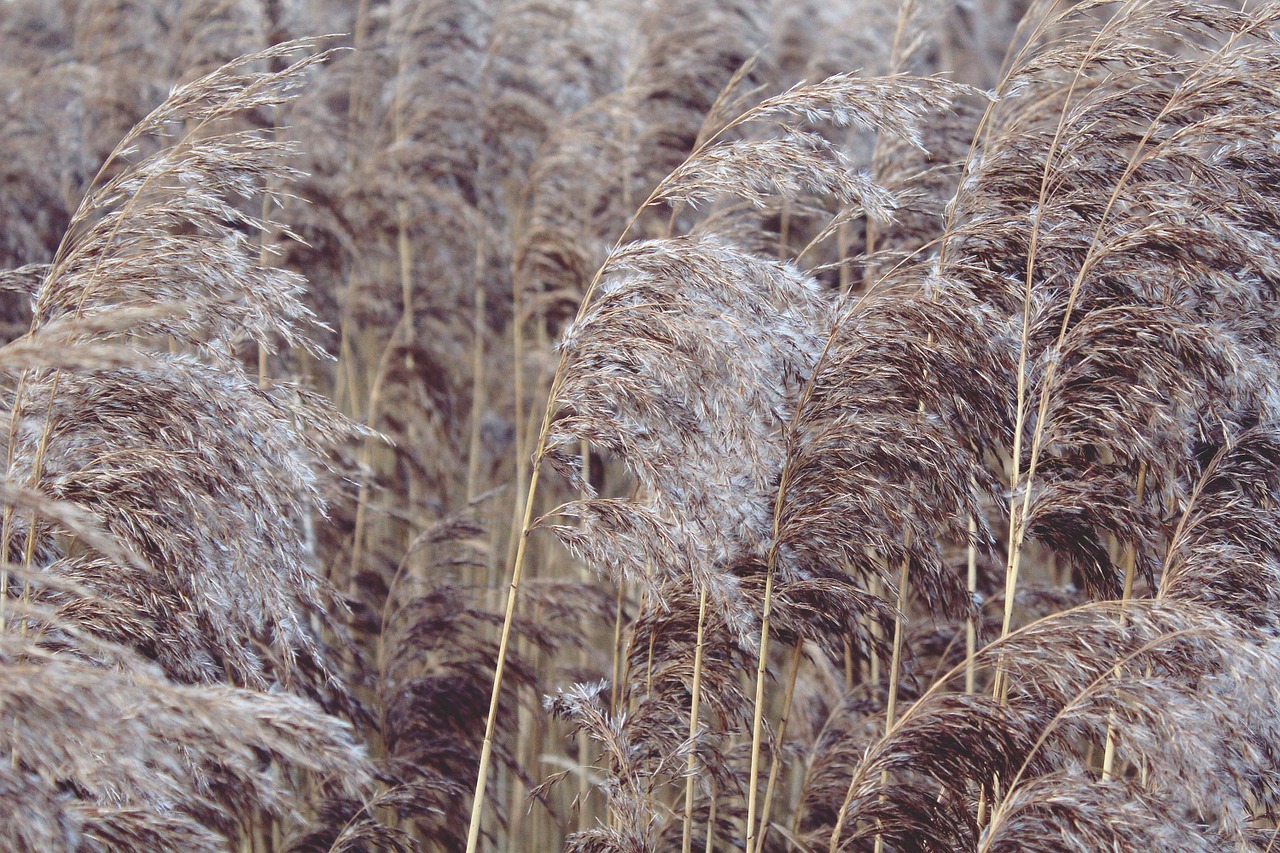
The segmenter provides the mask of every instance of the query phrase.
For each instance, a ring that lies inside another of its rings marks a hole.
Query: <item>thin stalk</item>
[[[692,745],[698,733],[698,725],[705,633],[707,593],[707,584],[700,584],[698,620],[690,708],[689,740]],[[691,748],[687,760],[687,768],[685,798],[685,807],[682,836],[682,853],[691,853],[695,778],[697,770],[697,761],[696,750]]]
[[[842,295],[849,292],[853,283],[852,268],[848,257],[850,245],[850,231],[851,227],[849,223],[843,222],[837,228],[837,255],[839,259],[839,290]]]
[[[1115,718],[1114,712],[1109,719],[1105,738],[1101,777],[1104,782],[1113,779],[1116,745],[1114,728]],[[1123,606],[1131,600],[1136,571],[1136,547],[1128,546],[1123,554],[1123,562],[1125,574],[1121,601]],[[1142,504],[1147,468],[1144,460],[1139,467],[1136,491],[1136,505]],[[1120,674],[1117,667],[1116,676]]]
[[[1136,549],[1130,548],[1125,557],[1125,574],[1122,595],[1122,601],[1127,602],[1131,600],[1136,576]],[[1144,460],[1139,466],[1135,497],[1135,506],[1141,506],[1144,497],[1145,485],[1148,470],[1147,464]]]
[[[1067,109],[1080,81],[1087,63],[1103,34],[1101,30],[1096,36],[1089,52],[1082,58],[1065,94],[1064,105],[1047,152],[1039,189],[1039,194],[1030,230],[1024,286],[1023,314],[1017,373],[1015,425],[1011,458],[1009,531],[1005,584],[1005,599],[1001,636],[1007,636],[1011,628],[1024,534],[1022,523],[1028,513],[1040,434],[1043,427],[1044,406],[1042,404],[1025,485],[1021,511],[1018,506],[1018,487],[1022,485],[1020,472],[1023,431],[1027,421],[1027,376],[1029,363],[1032,293],[1041,228],[1050,182],[1050,171],[1066,130]],[[1002,666],[998,665],[993,683],[996,696],[1002,697],[1005,686]],[[992,107],[988,107],[973,145],[986,128]],[[1046,19],[1038,27],[1023,52],[1043,29]],[[1078,278],[1067,311],[1068,319],[1079,282]],[[1042,393],[1042,403],[1047,401]]]
[[[533,511],[534,501],[540,470],[536,465],[531,474],[530,485],[526,499],[522,525],[524,533],[520,536],[508,591],[507,604],[499,641],[491,699],[481,751],[467,839],[467,853],[474,853],[477,849],[489,768],[492,760],[492,750],[505,663],[509,645],[518,592],[523,570]]]
[[[846,793],[836,817],[835,823],[828,844],[828,853],[837,853],[841,836],[849,805],[852,801],[854,792],[860,777],[855,772],[851,777]]]
[[[339,354],[335,369],[335,405],[341,408],[344,392],[348,393],[349,404],[353,412],[356,408],[358,397],[356,392],[355,371],[351,363],[353,352],[350,340],[350,323],[345,309],[339,320]],[[358,160],[357,130],[365,124],[362,115],[363,100],[359,87],[361,79],[358,75],[352,75],[348,96],[347,125],[346,135],[347,143],[346,173],[354,173]],[[356,11],[352,47],[358,53],[364,49],[367,38],[369,0],[360,0]],[[347,295],[350,302],[350,291],[354,286],[354,276],[347,281]]]
[[[359,76],[353,75],[349,91],[348,108],[348,126],[347,130],[348,148],[347,153],[348,171],[353,171],[358,160],[359,147],[357,129],[363,127],[366,123],[364,107],[366,103],[358,86],[361,81]],[[356,13],[352,44],[354,51],[361,52],[366,46],[369,25],[369,0],[360,0]]]
[[[616,714],[619,708],[619,686],[622,682],[623,672],[623,616],[625,592],[625,584],[619,581],[615,605],[613,642],[612,651],[612,669],[613,681],[610,694],[610,714]]]
[[[899,686],[905,617],[908,589],[910,558],[908,553],[902,560],[899,571],[897,598],[897,611],[895,615],[891,659],[891,664],[885,714],[885,732],[886,738],[893,727],[897,713],[897,695]],[[883,836],[877,835],[875,839],[875,853],[880,853],[883,849]],[[887,787],[889,782],[889,770],[882,771],[881,783],[882,787]],[[908,552],[911,546],[911,538],[909,530],[904,541]]]
[[[361,450],[361,478],[357,496],[355,521],[352,535],[351,572],[348,582],[353,583],[362,558],[367,522],[373,449],[378,437],[371,431],[375,430],[386,378],[396,343],[404,332],[405,315],[402,315],[379,358],[371,385],[365,420],[366,425],[371,432],[364,437]]]
[[[589,816],[586,808],[590,789],[588,777],[585,769],[591,741],[585,729],[580,729],[576,735],[579,761],[581,765],[578,780],[577,800],[578,804],[578,831],[587,830],[589,823]],[[590,442],[584,438],[581,442],[581,476],[584,484],[588,482],[591,454]],[[579,663],[585,672],[590,663],[586,648],[579,649]],[[583,565],[583,584],[590,584],[590,570]]]
[[[529,814],[530,807],[524,806],[525,790],[522,778],[518,773],[511,773],[509,778],[507,837],[511,839],[525,838],[530,840],[536,838],[536,824],[525,830],[525,817],[537,818]],[[518,703],[516,710],[516,743],[514,754],[520,766],[535,766],[537,752],[531,714],[525,703]],[[531,651],[528,636],[516,635],[517,654],[528,658]],[[537,603],[531,616],[534,624],[542,624],[541,604]],[[533,671],[541,671],[540,655],[534,652]],[[535,758],[531,763],[530,754]]]
[[[785,739],[786,731],[791,712],[803,650],[803,637],[798,635],[789,668],[788,686],[784,699],[782,714],[778,727],[777,741],[781,745]],[[772,757],[770,771],[766,787],[765,797],[761,813],[759,835],[759,847],[763,850],[770,826],[769,816],[782,763],[780,759],[780,749]]]
[[[578,755],[580,766],[577,799],[577,828],[579,832],[585,831],[590,825],[590,815],[587,807],[590,790],[589,780],[586,769],[589,764],[587,757],[590,751],[590,736],[584,731],[580,731],[576,736]]]
[[[789,240],[791,217],[791,207],[789,201],[784,198],[781,203],[781,208],[779,230],[776,248],[776,256],[779,260],[787,258],[786,249]]]
[[[765,653],[767,648],[774,576],[777,564],[783,501],[789,489],[792,472],[790,451],[781,473],[773,508],[772,537],[766,561],[766,581],[761,628],[761,655],[758,667],[753,722],[752,754],[748,793],[747,837],[746,853],[754,853],[755,804],[759,765],[759,755],[763,726],[763,695],[767,669]],[[837,336],[834,331],[829,336],[801,393],[795,410],[797,414],[805,409],[814,392],[815,379],[826,363]],[[843,292],[837,305],[839,319],[833,329],[838,329],[875,290],[874,286],[867,288],[852,305],[845,305],[851,293]],[[878,659],[876,655],[869,655],[872,673],[878,675]],[[876,632],[877,627],[873,620],[872,631]]]
[[[910,559],[909,554],[903,557],[899,570],[897,597],[897,613],[895,617],[890,674],[885,716],[886,721],[885,732],[889,731],[896,717],[897,695],[899,683],[904,631],[906,601],[908,593]],[[906,548],[910,550],[911,544],[910,530],[906,537]]]
[[[337,359],[334,368],[334,381],[333,396],[334,406],[346,413],[355,413],[358,403],[358,396],[356,392],[355,369],[352,363],[355,357],[350,332],[351,322],[345,303],[339,312],[338,331],[339,338]],[[346,303],[351,302],[351,292],[355,286],[354,277],[349,277],[345,285]]]
[[[977,612],[968,621],[966,627],[965,692],[970,693],[976,692],[976,664],[975,657],[977,649],[977,625],[982,613]],[[975,601],[977,586],[977,549],[976,545],[977,521],[976,517],[970,516],[968,523],[969,540],[967,546],[967,589],[971,601]]]
[[[868,684],[877,685],[881,682],[880,659],[879,654],[873,653],[868,656],[867,666]],[[879,600],[882,596],[881,576],[877,573],[870,580],[868,592],[875,598]],[[870,620],[869,631],[874,640],[882,640],[882,627],[879,621],[874,618]]]
[[[770,617],[775,571],[773,567],[774,560],[770,559],[767,573],[762,614],[760,646],[756,678],[755,709],[753,716],[752,743],[748,792],[746,853],[755,853],[757,846],[756,809],[760,760],[760,750],[763,732],[765,683],[767,678],[767,658]],[[778,515],[775,511],[775,529]]]
[[[398,281],[401,290],[402,304],[401,316],[379,359],[369,399],[365,422],[370,430],[374,430],[383,386],[390,364],[390,358],[396,342],[403,336],[406,362],[410,359],[410,346],[413,340],[412,274],[413,264],[412,244],[409,238],[409,210],[406,202],[402,201],[396,204],[396,232]],[[350,584],[354,583],[363,554],[363,545],[366,534],[374,436],[368,434],[363,441],[361,457],[362,466],[360,487],[358,493],[352,547]],[[397,146],[403,144],[403,86],[405,56],[402,50],[398,60],[399,65],[392,107],[393,141]]]
[[[524,506],[520,521],[503,622],[495,665],[495,675],[478,769],[467,840],[466,853],[473,853],[477,850],[484,797],[492,755],[493,741],[502,683],[520,584],[523,574],[540,472],[540,464],[533,464],[524,496]],[[550,384],[533,457],[534,463],[540,463],[544,453],[556,399],[564,380],[567,354],[562,354]],[[517,283],[513,294],[517,299],[514,327],[516,339],[517,416],[521,405],[521,372],[519,366],[522,350],[523,335],[521,330],[523,321],[518,309],[519,287]],[[604,266],[595,273],[583,296],[575,319],[581,319],[602,279]],[[641,212],[656,198],[659,189],[655,190],[633,217],[614,246],[613,252],[619,248]],[[524,453],[518,453],[518,467],[521,463]]]
[[[525,323],[521,283],[512,269],[512,312],[513,376],[515,444],[514,502],[512,512],[512,527],[507,559],[509,564],[514,564],[523,531],[519,523],[528,496],[525,485],[530,480],[528,468],[527,436],[523,428],[525,403],[525,393],[524,358],[526,350],[524,324]]]

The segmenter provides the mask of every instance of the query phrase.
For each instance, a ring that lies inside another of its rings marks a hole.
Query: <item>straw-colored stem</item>
[[[1104,744],[1104,752],[1101,773],[1102,781],[1108,781],[1113,778],[1116,744],[1114,727],[1116,723],[1114,712],[1109,717]],[[1136,573],[1136,550],[1132,545],[1125,549],[1123,557],[1124,578],[1121,602],[1126,605],[1131,599]],[[1139,467],[1136,490],[1136,503],[1140,506],[1143,499],[1147,470],[1147,466],[1144,460]],[[1118,669],[1115,674],[1120,675]]]
[[[360,457],[362,470],[357,497],[355,519],[352,536],[349,583],[353,583],[363,556],[363,548],[367,523],[373,449],[378,439],[375,434],[369,433],[363,438]],[[405,318],[403,314],[384,348],[377,363],[371,386],[365,420],[366,425],[371,431],[376,429],[386,377],[389,371],[390,360],[398,340],[403,333]]]
[[[523,533],[520,537],[508,590],[507,603],[499,641],[490,705],[482,744],[467,841],[466,853],[474,853],[477,849],[489,768],[492,760],[492,751],[506,658],[510,642],[511,632],[521,579],[523,572],[528,539],[528,531],[532,520],[534,501],[540,468],[534,466],[526,499],[522,525]]]
[[[1005,598],[1001,634],[1002,639],[1010,633],[1019,572],[1023,539],[1022,523],[1027,516],[1044,413],[1042,405],[1031,452],[1031,458],[1025,485],[1021,479],[1022,438],[1028,415],[1027,382],[1030,357],[1034,275],[1038,253],[1042,219],[1049,189],[1051,165],[1065,134],[1067,110],[1063,109],[1046,157],[1039,189],[1039,195],[1030,231],[1024,279],[1023,309],[1016,380],[1016,412],[1011,459],[1009,533],[1004,591]],[[1003,660],[997,662],[992,691],[997,698],[1003,699],[1005,691]],[[1083,60],[1065,95],[1068,103],[1076,90],[1084,64]],[[1018,491],[1021,486],[1024,492],[1020,512]],[[1045,376],[1044,382],[1046,391],[1051,378]]]
[[[891,665],[885,712],[885,737],[892,730],[897,714],[897,696],[899,684],[909,577],[910,558],[908,553],[901,561],[898,580],[897,603],[891,653]],[[880,853],[883,849],[883,836],[877,835],[875,839],[875,853]],[[889,770],[882,771],[881,784],[882,788],[887,787],[890,781]],[[908,530],[905,544],[909,553],[911,545],[911,538]]]
[[[891,665],[885,715],[885,729],[886,733],[891,729],[896,716],[898,687],[899,683],[905,624],[905,613],[907,602],[909,578],[910,559],[909,554],[903,557],[899,569],[897,596],[897,611],[895,615],[894,630],[891,653]],[[909,532],[906,538],[906,547],[909,551],[912,542]]]
[[[1263,853],[1271,853],[1275,847],[1277,839],[1280,838],[1280,828],[1273,828],[1271,837]]]
[[[868,655],[867,668],[868,683],[872,685],[878,685],[882,678],[880,659],[878,654],[873,653]],[[880,599],[882,592],[881,578],[876,574],[871,579],[869,586],[869,594],[876,599]],[[882,640],[882,626],[878,620],[871,618],[869,628],[871,636],[877,641]],[[875,646],[879,648],[879,641]]]
[[[577,800],[578,805],[577,826],[579,831],[585,830],[589,824],[587,805],[590,788],[586,768],[589,764],[587,757],[590,751],[590,738],[585,729],[580,729],[576,736],[579,764]],[[582,483],[587,484],[590,469],[591,453],[590,442],[584,438],[580,445],[581,471]],[[579,664],[585,671],[591,663],[584,643],[584,647],[579,649]],[[587,585],[590,581],[590,570],[583,565],[582,570],[582,582]]]
[[[691,746],[687,760],[685,805],[682,834],[682,853],[691,853],[694,797],[697,766],[696,750],[692,746],[698,733],[699,711],[705,634],[707,591],[706,583],[700,585],[698,619],[690,707],[689,739]]]
[[[610,714],[616,714],[619,709],[619,689],[622,682],[624,661],[623,656],[623,624],[625,589],[625,584],[619,580],[615,604],[613,645],[611,650],[612,658],[612,671],[613,676],[610,694]]]
[[[852,801],[859,778],[858,773],[853,773],[851,778],[835,821],[828,845],[828,853],[837,853],[849,805]]]
[[[798,636],[794,648],[789,667],[788,685],[784,698],[783,708],[777,731],[777,741],[780,748],[773,753],[760,820],[759,837],[759,848],[764,848],[770,826],[769,817],[782,764],[781,757],[781,746],[785,741],[787,727],[791,712],[797,682],[797,678],[803,655],[803,637]]]
[[[764,722],[764,695],[767,676],[769,629],[775,571],[771,565],[767,573],[762,614],[760,644],[756,680],[752,734],[752,741],[748,789],[746,853],[755,853],[757,840],[756,829],[756,816],[760,762],[760,751]]]
[[[976,674],[977,628],[982,613],[976,611],[966,624],[965,693],[976,693]],[[970,516],[968,523],[969,541],[967,547],[967,582],[966,587],[971,601],[976,601],[977,583],[977,548],[976,544],[977,522],[976,517]]]

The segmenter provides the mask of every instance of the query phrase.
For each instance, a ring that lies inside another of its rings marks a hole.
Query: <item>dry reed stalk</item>
[[[697,634],[691,691],[689,734],[689,740],[693,741],[697,737],[699,721],[698,714],[701,695],[702,662],[705,642],[707,591],[705,585],[699,591]],[[692,846],[692,833],[695,775],[697,771],[696,755],[691,751],[688,759],[685,795],[685,806],[682,833],[682,853],[690,853]]]

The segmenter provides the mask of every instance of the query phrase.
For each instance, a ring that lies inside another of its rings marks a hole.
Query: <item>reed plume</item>
[[[32,790],[32,807],[20,810],[10,831],[15,847],[33,849],[220,849],[265,815],[292,826],[304,821],[305,773],[349,797],[363,798],[373,788],[372,769],[346,725],[302,696],[266,693],[268,686],[352,708],[320,633],[337,603],[327,582],[316,574],[304,529],[320,506],[317,479],[327,448],[350,429],[321,399],[287,382],[261,388],[236,357],[238,343],[302,345],[309,315],[298,302],[299,278],[255,262],[248,234],[268,226],[240,206],[268,177],[281,173],[280,146],[265,131],[228,128],[242,112],[279,106],[323,55],[313,53],[275,73],[256,68],[315,47],[301,42],[246,56],[180,89],[126,136],[69,222],[67,233],[31,293],[34,314],[28,335],[6,346],[13,385],[7,399],[5,547],[3,657],[6,788]],[[174,127],[186,128],[177,140],[164,141]]]

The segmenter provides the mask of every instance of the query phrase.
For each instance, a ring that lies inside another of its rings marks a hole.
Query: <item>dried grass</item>
[[[1275,846],[1280,695],[1280,403],[1277,343],[1280,7],[1194,2],[885,4],[703,0],[699,3],[448,0],[426,3],[45,4],[0,2],[0,402],[4,468],[0,505],[0,848],[35,851],[717,851],[1270,850]]]

